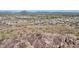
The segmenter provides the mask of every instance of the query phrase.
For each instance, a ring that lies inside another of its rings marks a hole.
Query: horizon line
[[[0,12],[24,12],[22,11],[29,12],[79,12],[79,10],[0,10]]]

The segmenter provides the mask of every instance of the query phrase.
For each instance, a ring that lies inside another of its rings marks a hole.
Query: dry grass
[[[6,48],[10,47],[8,48],[35,48],[33,47],[38,48],[61,48],[72,47],[70,48],[75,47],[73,48],[79,47],[78,44],[79,46],[79,28],[74,28],[78,26],[72,26],[68,25],[70,24],[70,20],[67,25],[66,23],[65,25],[65,21],[63,24],[54,24],[52,25],[48,24],[52,21],[49,21],[49,19],[53,19],[51,18],[55,19],[64,17],[66,16],[63,16],[59,15],[61,16],[51,15],[31,15],[29,16],[38,17],[35,19],[31,19],[26,22],[27,21],[23,21],[24,19],[21,20],[21,22],[17,23],[17,21],[15,25],[6,25],[6,23],[3,27],[3,25],[0,25],[1,26],[0,29],[0,47]],[[36,23],[35,25],[35,21],[37,21],[40,16],[42,20],[43,19],[44,19],[45,23],[41,24]],[[45,19],[48,19],[47,21],[47,23]]]

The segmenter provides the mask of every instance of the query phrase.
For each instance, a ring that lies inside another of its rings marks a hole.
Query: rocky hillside
[[[79,39],[75,36],[71,34],[67,34],[63,35],[59,34],[54,33],[56,34],[44,33],[28,33],[21,36],[17,37],[15,37],[11,38],[2,40],[0,42],[0,47],[5,48],[79,48]]]
[[[35,14],[31,13],[30,14],[14,13],[0,13],[0,47],[3,48],[78,48],[79,46],[79,14],[54,14],[46,13],[48,14],[42,13],[43,14],[39,13]]]

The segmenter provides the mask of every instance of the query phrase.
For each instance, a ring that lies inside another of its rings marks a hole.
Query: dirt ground
[[[21,36],[19,37],[15,37],[12,39],[7,39],[0,41],[0,48],[79,48],[79,38],[78,38],[75,36],[70,34],[60,35],[62,34],[58,34],[54,33],[56,34],[44,33],[28,33],[23,35],[22,34],[22,38]]]
[[[23,13],[0,13],[0,48],[79,48],[79,14],[65,13],[64,14],[62,13],[37,13],[39,12],[35,13],[27,13],[23,12],[25,13],[21,12]]]

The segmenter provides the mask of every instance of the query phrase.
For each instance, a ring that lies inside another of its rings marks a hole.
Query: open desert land
[[[0,12],[0,48],[79,48],[79,14],[77,13],[43,13],[39,12],[35,13],[30,12],[26,13],[21,12],[17,13],[16,11],[16,13],[6,12]]]

